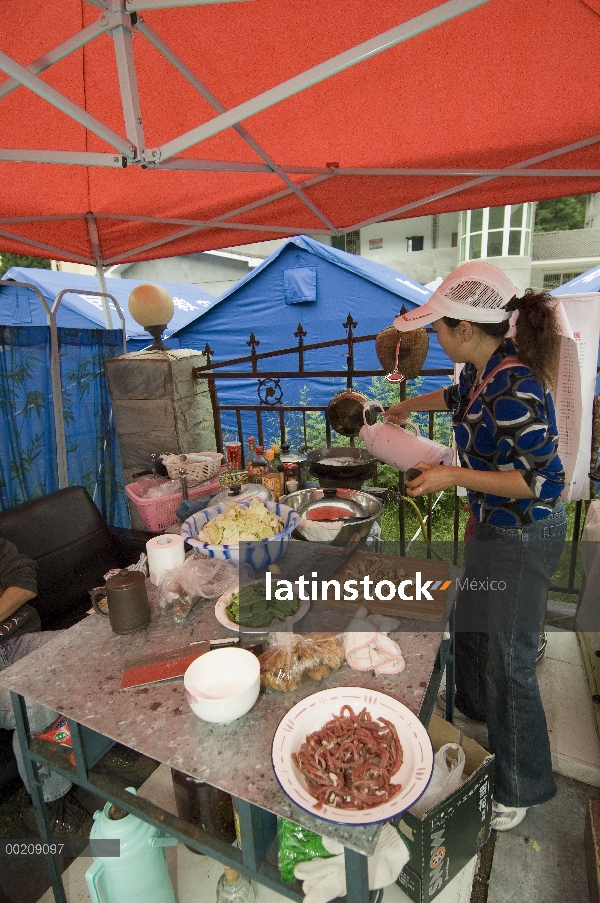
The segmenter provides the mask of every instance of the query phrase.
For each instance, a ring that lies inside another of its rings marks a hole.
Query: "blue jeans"
[[[565,543],[567,524],[562,501],[550,515],[538,522],[518,528],[507,528],[478,523],[465,550],[465,570],[457,597],[456,620],[456,707],[467,716],[487,723],[490,749],[496,756],[494,798],[503,805],[525,807],[545,802],[556,794],[556,786],[553,778],[548,731],[536,675],[536,658],[549,587]]]
[[[55,632],[47,631],[22,634],[10,639],[0,642],[0,672],[14,664],[52,639]],[[72,786],[71,782],[58,773],[52,771],[46,766],[38,766],[42,784],[43,794],[45,802],[51,802],[65,795]],[[36,732],[41,732],[56,720],[58,713],[38,703],[28,701],[26,705],[30,730]],[[8,689],[0,686],[0,728],[14,730],[16,724]],[[27,789],[29,790],[19,743],[15,732],[13,736],[13,747],[20,775]]]

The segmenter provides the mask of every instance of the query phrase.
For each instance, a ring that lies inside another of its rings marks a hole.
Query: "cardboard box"
[[[475,855],[488,839],[490,830],[494,776],[494,757],[473,740],[460,733],[455,727],[433,714],[428,729],[436,753],[445,743],[459,743],[465,751],[465,781],[457,790],[433,808],[421,819],[407,812],[393,822],[401,833],[410,851],[410,859],[396,882],[415,903],[428,903],[448,884]]]

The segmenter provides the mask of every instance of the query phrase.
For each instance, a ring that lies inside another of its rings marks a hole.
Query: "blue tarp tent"
[[[76,294],[70,292],[63,297],[57,316],[58,327],[84,329],[105,328],[101,299],[89,293],[100,290],[95,276],[42,269],[11,267],[2,278],[36,285],[51,306],[59,292],[65,289],[77,289]],[[0,324],[5,325],[46,325],[46,315],[35,293],[21,287],[2,285],[0,289]],[[212,307],[218,299],[199,287],[189,284],[160,282],[173,296],[175,308],[174,315],[165,332],[165,336],[169,337]],[[124,315],[128,351],[136,351],[150,344],[151,338],[132,318],[128,310],[127,302],[130,293],[142,280],[106,278],[107,292],[115,297]],[[113,328],[120,329],[120,320],[112,301],[110,305]],[[178,341],[171,339],[165,343],[171,347],[180,347]]]
[[[113,329],[105,329],[101,300],[90,293],[99,290],[95,277],[55,271],[12,267],[3,278],[35,285],[51,307],[59,292],[68,287],[78,291],[65,295],[58,310],[57,319],[68,484],[85,486],[108,522],[119,527],[129,525],[129,513],[123,489],[123,476],[104,371],[105,361],[122,353],[122,336],[119,319],[113,305]],[[50,372],[50,332],[45,311],[35,292],[14,284],[0,287],[0,510],[58,489],[57,453]],[[175,313],[167,331],[168,335],[216,303],[215,297],[192,285],[164,283],[174,299]],[[107,291],[115,297],[125,316],[128,352],[150,345],[151,338],[129,315],[127,305],[129,294],[140,280],[107,279]],[[179,347],[179,341],[167,341],[172,347]]]
[[[578,276],[564,284],[552,290],[550,294],[557,295],[573,294],[600,291],[600,267],[596,266]]]
[[[300,323],[306,333],[305,344],[345,338],[344,325],[349,312],[357,323],[355,336],[376,334],[390,324],[403,306],[411,309],[427,301],[431,295],[430,290],[389,267],[324,245],[304,235],[289,240],[219,299],[218,303],[201,317],[176,332],[182,347],[203,350],[207,342],[214,353],[213,361],[222,361],[250,354],[248,342],[251,331],[259,341],[258,353],[296,346],[294,334]],[[325,405],[335,392],[345,387],[345,381],[310,377],[303,380],[281,379],[284,404],[298,404],[301,397],[316,405]],[[239,380],[218,380],[217,385],[220,404],[258,404],[256,389]],[[339,345],[306,354],[305,369],[343,369],[346,364],[346,348]],[[372,342],[355,345],[355,368],[360,370],[381,369]],[[259,362],[260,370],[297,371],[298,356],[292,355]],[[450,368],[450,363],[432,334],[425,368]],[[448,377],[428,377],[418,391],[423,392],[448,384]],[[355,383],[366,391],[370,390],[371,378],[363,378]],[[251,416],[244,422],[244,432],[255,430]],[[235,427],[224,418],[232,433]],[[249,370],[248,364],[235,370]]]

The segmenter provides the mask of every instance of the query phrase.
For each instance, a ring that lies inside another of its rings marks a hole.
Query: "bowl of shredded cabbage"
[[[208,557],[246,562],[257,570],[274,563],[283,555],[292,533],[301,518],[298,512],[288,506],[255,498],[250,501],[236,503],[224,502],[208,508],[189,517],[181,526],[181,534],[189,545]]]

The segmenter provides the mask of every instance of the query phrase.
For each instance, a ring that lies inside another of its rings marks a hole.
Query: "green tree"
[[[587,200],[587,195],[550,199],[538,202],[536,207],[534,232],[551,232],[584,228]]]
[[[8,269],[13,266],[47,269],[51,269],[51,260],[7,253],[2,253],[0,256],[0,279]]]

